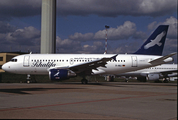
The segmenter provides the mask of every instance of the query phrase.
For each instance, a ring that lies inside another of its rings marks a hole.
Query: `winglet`
[[[116,57],[119,55],[117,53],[115,56],[111,57],[114,61],[116,61]]]

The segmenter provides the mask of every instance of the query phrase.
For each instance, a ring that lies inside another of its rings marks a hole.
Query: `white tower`
[[[56,0],[42,0],[42,5],[41,22],[41,52],[42,54],[49,53],[49,54],[51,53],[55,53],[56,51]]]

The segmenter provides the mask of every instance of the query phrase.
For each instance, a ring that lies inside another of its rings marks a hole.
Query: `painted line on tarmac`
[[[106,99],[97,100],[87,101],[76,102],[70,103],[55,104],[48,105],[36,106],[28,107],[18,108],[14,108],[0,109],[0,112],[7,111],[17,110],[28,109],[38,108],[49,107],[55,106],[70,105],[77,104],[92,103],[99,102],[108,101],[121,100],[125,99],[140,98],[151,97],[156,96],[171,95],[178,94],[176,93],[166,93],[168,94],[164,93],[166,94],[152,95],[148,95],[138,96],[124,97],[120,98]]]

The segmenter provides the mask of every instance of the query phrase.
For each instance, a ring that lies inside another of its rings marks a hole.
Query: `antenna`
[[[107,52],[107,29],[110,27],[106,25],[105,26],[106,30],[105,43],[105,53],[104,54],[108,53]]]

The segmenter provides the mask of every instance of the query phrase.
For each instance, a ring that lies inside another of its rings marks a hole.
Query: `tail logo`
[[[147,49],[156,45],[161,46],[163,44],[159,41],[161,41],[162,37],[164,37],[166,33],[164,30],[163,32],[158,35],[157,36],[154,40],[150,40],[152,41],[150,42],[144,46],[144,49]]]

